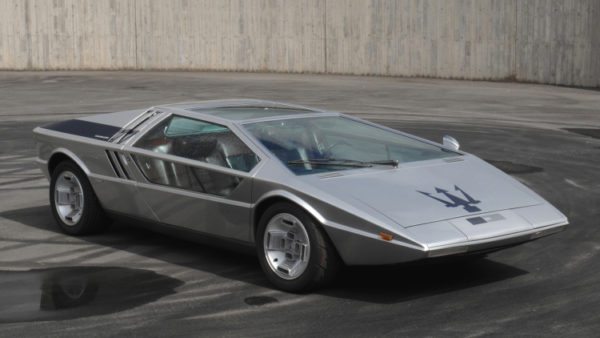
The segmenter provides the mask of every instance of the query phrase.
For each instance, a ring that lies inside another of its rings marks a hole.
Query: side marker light
[[[379,235],[381,239],[387,241],[391,241],[393,239],[393,235],[383,232],[380,232]]]

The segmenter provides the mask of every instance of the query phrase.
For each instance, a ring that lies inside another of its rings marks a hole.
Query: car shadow
[[[443,263],[427,264],[411,264],[377,267],[348,267],[341,272],[335,283],[328,288],[316,292],[319,294],[336,298],[357,300],[375,303],[395,303],[438,294],[456,291],[518,277],[529,272],[487,259],[475,260],[451,260]],[[239,253],[167,236],[137,227],[133,227],[118,221],[106,233],[78,238],[84,241],[109,248],[126,251],[141,256],[211,273],[231,280],[235,280],[266,288],[272,288],[264,276],[256,258],[250,255]],[[63,234],[53,220],[49,206],[45,205],[1,212],[0,216],[27,226],[58,233],[49,240],[20,240],[22,246],[52,242],[67,242],[73,240]],[[69,261],[72,265],[85,264],[86,260],[108,253],[87,254],[83,252],[80,256]],[[0,256],[3,250],[15,249],[15,245],[0,249]],[[39,257],[43,260],[49,257]]]
[[[346,298],[375,303],[396,303],[470,288],[506,280],[527,274],[527,271],[488,259],[463,257],[438,261],[434,263],[419,262],[389,266],[349,267],[342,272],[340,277],[334,287],[323,291],[326,295],[338,298]]]

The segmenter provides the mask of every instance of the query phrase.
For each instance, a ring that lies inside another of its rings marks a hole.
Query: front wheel
[[[302,209],[292,203],[277,203],[268,208],[261,217],[259,224],[256,238],[257,246],[257,252],[261,266],[267,277],[274,285],[283,290],[293,292],[307,291],[320,287],[333,280],[341,264],[338,255],[321,227]]]
[[[50,188],[50,201],[53,214],[56,221],[64,232],[71,235],[85,235],[101,231],[107,226],[108,222],[85,173],[74,163],[70,161],[65,161],[58,164],[52,174]]]

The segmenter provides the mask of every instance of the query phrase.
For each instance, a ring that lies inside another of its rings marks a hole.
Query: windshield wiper
[[[287,162],[288,164],[295,165],[311,164],[312,165],[329,165],[335,166],[358,167],[371,167],[372,165],[368,163],[359,161],[348,160],[328,159],[309,159],[305,160],[292,160]]]
[[[379,165],[390,165],[398,168],[399,162],[398,160],[389,159],[385,159],[387,160],[383,160],[371,161],[367,162],[367,163]]]
[[[369,162],[356,160],[342,159],[329,158],[327,159],[316,159],[298,160],[294,160],[288,161],[288,164],[297,165],[307,164],[316,165],[332,165],[337,166],[360,167],[371,167],[374,165],[389,165],[397,167],[399,163],[397,160],[390,160],[368,161]]]

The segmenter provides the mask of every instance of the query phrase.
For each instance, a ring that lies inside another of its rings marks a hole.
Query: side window
[[[134,146],[156,152],[187,158],[241,171],[248,172],[258,163],[258,157],[232,132],[227,127],[207,122],[179,116],[172,116],[156,126],[140,139]]]
[[[135,155],[134,159],[140,168],[147,180],[156,184],[221,196],[228,196],[241,182],[244,178],[203,168],[189,166],[173,162],[141,155]]]
[[[152,151],[186,158],[245,172],[249,172],[258,162],[258,157],[234,134],[227,127],[216,124],[179,116],[172,116],[156,126],[140,139],[134,146]],[[148,181],[157,184],[222,196],[228,196],[239,184],[243,178],[238,176],[224,173],[209,169],[190,166],[147,156],[136,155],[134,159]]]

